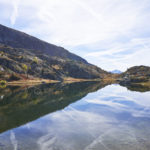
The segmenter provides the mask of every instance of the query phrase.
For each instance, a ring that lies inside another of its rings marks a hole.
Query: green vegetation
[[[36,57],[34,57],[33,62],[34,63],[38,64],[38,58]]]
[[[26,64],[22,64],[22,67],[25,72],[27,76],[28,79],[28,66]]]
[[[68,77],[84,79],[92,79],[103,78],[110,74],[105,71],[93,65],[65,58],[55,57],[48,55],[44,55],[46,54],[37,51],[31,50],[29,51],[25,49],[6,47],[3,46],[5,45],[0,45],[0,51],[2,51],[6,54],[5,57],[0,57],[0,66],[1,66],[5,69],[5,73],[8,74],[12,74],[12,72],[18,74],[25,74],[28,78],[32,76],[34,78],[41,78],[55,80],[63,80],[63,79]]]
[[[146,66],[136,66],[134,67],[129,68],[126,72],[122,73],[120,77],[122,78],[121,82],[119,82],[123,85],[127,84],[126,85],[128,86],[131,85],[129,86],[134,86],[135,89],[135,86],[142,87],[150,87],[150,67]]]
[[[0,88],[5,88],[6,87],[6,83],[8,83],[4,80],[0,80]]]
[[[2,56],[4,56],[4,52],[2,51],[0,51],[0,56],[4,57]]]
[[[26,64],[22,64],[22,68],[26,71],[25,72],[28,70],[28,66]]]
[[[7,82],[5,80],[1,80],[0,83],[1,85],[5,85]]]

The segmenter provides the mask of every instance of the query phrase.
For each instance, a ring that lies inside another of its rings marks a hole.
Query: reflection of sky
[[[24,149],[32,150],[36,149],[37,150],[86,150],[94,149],[99,150],[138,150],[150,150],[149,138],[150,140],[150,131],[149,127],[150,119],[150,103],[149,99],[150,95],[150,92],[146,92],[144,93],[128,91],[127,89],[118,85],[110,85],[96,92],[89,94],[84,98],[77,102],[70,105],[63,110],[55,112],[23,126],[4,133],[0,135],[0,149],[3,142],[3,146],[8,145],[4,148],[12,150],[12,146],[16,150],[20,147],[24,147]]]

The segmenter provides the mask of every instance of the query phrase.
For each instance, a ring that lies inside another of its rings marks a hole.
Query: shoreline
[[[30,79],[24,79],[16,81],[13,81],[7,82],[3,85],[8,86],[34,86],[42,84],[58,83],[61,82],[67,84],[78,82],[101,82],[110,84],[117,83],[118,83],[116,78],[106,78],[102,79],[98,78],[94,79],[86,79],[74,78],[69,77],[65,78],[61,81],[57,80],[41,79],[40,78]],[[146,87],[150,87],[150,81],[146,82],[141,82],[135,83],[131,83],[129,84],[136,85],[138,86],[139,85]]]
[[[57,83],[62,82],[66,84],[78,82],[103,82],[110,83],[114,83],[115,80],[111,79],[98,79],[100,78],[96,79],[86,79],[72,78],[68,77],[70,78],[65,78],[61,81],[56,80],[42,79],[27,79],[15,81],[6,82],[6,84],[4,85],[9,86],[31,86],[43,84]]]
[[[7,82],[6,85],[11,86],[29,86],[43,84],[44,83],[45,84],[52,83],[56,83],[61,82],[56,80],[41,79],[34,79],[30,80],[32,79],[28,79],[26,80],[22,80]]]

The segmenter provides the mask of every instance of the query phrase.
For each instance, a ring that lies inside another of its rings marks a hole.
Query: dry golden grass
[[[115,83],[116,81],[116,79],[111,77],[107,77],[103,79],[98,78],[96,79],[82,79],[76,78],[66,77],[68,78],[64,78],[64,83],[68,83],[79,82],[94,81],[100,81],[104,83]]]
[[[61,81],[53,80],[51,80],[38,78],[29,77],[31,78],[26,79],[28,78],[22,78],[21,80],[15,81],[7,82],[7,85],[22,86],[32,86],[44,83],[56,83]],[[105,83],[114,83],[116,82],[116,78],[113,76],[107,76],[102,79],[99,78],[95,79],[82,79],[78,78],[66,77],[63,79],[63,82],[66,83],[83,82],[92,81],[99,81]]]
[[[68,77],[64,78],[63,82],[66,83],[80,82],[92,81],[96,81],[96,79],[83,79],[75,78]],[[99,78],[98,80],[100,80]]]
[[[57,70],[60,70],[62,68],[58,65],[52,65],[53,68]]]
[[[44,83],[56,83],[60,81],[54,80],[43,79],[35,78],[35,79],[31,79],[21,80],[9,82],[8,81],[7,85],[16,85],[20,86],[29,85],[36,85]]]

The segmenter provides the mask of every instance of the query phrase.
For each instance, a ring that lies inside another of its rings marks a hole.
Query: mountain
[[[150,67],[141,65],[142,66],[135,66],[128,69],[126,70],[128,71],[126,71],[120,75],[121,79],[121,83],[124,84],[128,84],[141,83],[146,86],[150,86]]]
[[[56,46],[48,43],[39,39],[22,32],[0,25],[0,78],[9,80],[10,78],[13,79],[18,79],[21,74],[23,78],[23,75],[27,74],[27,76],[38,77],[48,79],[58,80],[62,80],[69,77],[74,78],[94,79],[99,78],[103,78],[107,75],[109,75],[109,73],[105,71],[98,67],[88,63],[86,60],[76,55],[61,47]]]
[[[132,76],[137,77],[144,77],[142,76],[149,78],[150,76],[150,67],[141,65],[142,66],[135,66],[128,69],[126,69],[128,70],[123,73],[122,74],[123,77],[127,76],[132,77]]]
[[[111,73],[115,74],[119,74],[123,73],[119,70],[114,70],[112,71],[111,72]]]
[[[37,51],[47,55],[60,57],[61,58],[67,58],[73,60],[80,61],[84,63],[87,63],[87,61],[80,57],[76,55],[71,53],[64,49],[64,48],[53,45],[43,41],[39,39],[24,33],[10,28],[6,27],[2,25],[0,25],[0,43],[6,45],[7,45],[14,48],[21,48],[30,50],[30,49],[35,51],[32,52],[36,53]]]

